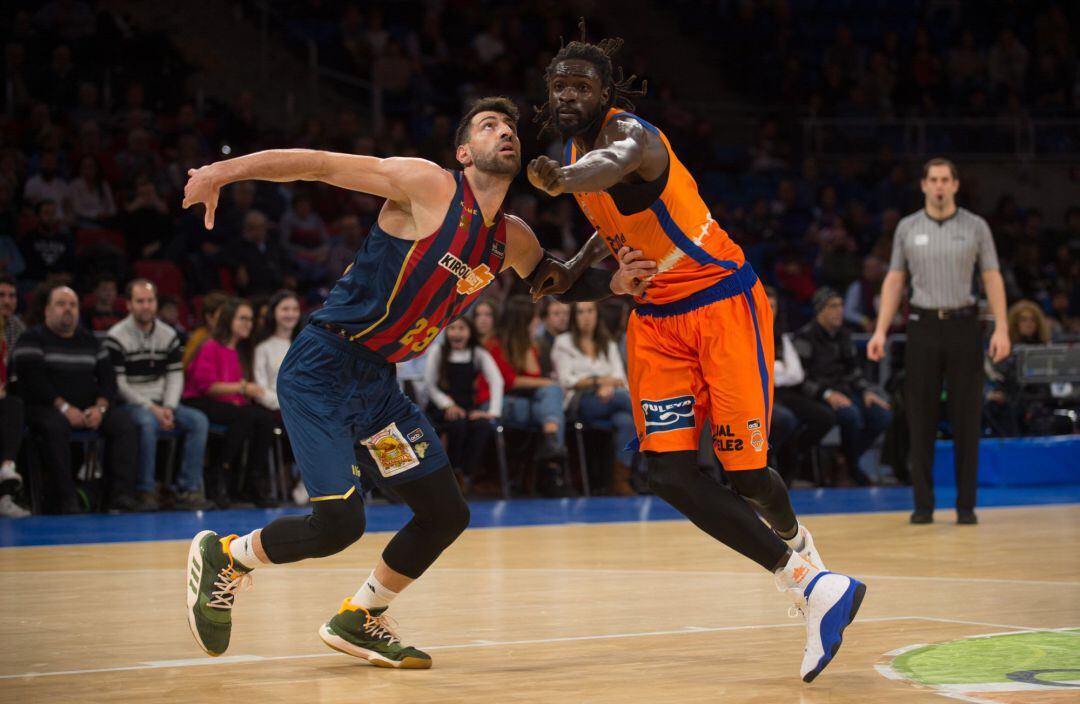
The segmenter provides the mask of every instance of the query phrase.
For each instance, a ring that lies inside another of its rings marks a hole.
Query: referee
[[[959,183],[956,166],[945,158],[935,158],[924,164],[921,185],[926,207],[900,220],[895,233],[889,272],[884,279],[875,331],[868,345],[868,358],[876,362],[883,357],[887,329],[898,309],[907,271],[911,271],[911,302],[905,358],[906,372],[905,392],[910,441],[910,470],[915,506],[910,522],[922,525],[933,521],[933,455],[940,397],[944,380],[954,437],[958,524],[974,524],[983,383],[983,348],[972,281],[977,262],[994,320],[994,330],[988,352],[995,363],[1010,354],[1006,315],[1006,296],[991,232],[985,220],[955,204]]]

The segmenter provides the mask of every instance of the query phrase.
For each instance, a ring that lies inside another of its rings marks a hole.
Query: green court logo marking
[[[936,691],[942,695],[973,702],[1004,704],[1011,702],[1051,702],[1080,701],[1080,628],[982,635],[939,644],[909,646],[888,654],[892,662],[879,665],[877,670],[890,679],[906,680]]]

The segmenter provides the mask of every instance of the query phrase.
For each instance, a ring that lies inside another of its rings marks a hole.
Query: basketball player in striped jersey
[[[693,179],[660,129],[631,112],[632,80],[614,80],[610,56],[622,46],[621,38],[586,43],[582,24],[582,39],[563,47],[546,69],[548,102],[538,115],[565,138],[562,165],[543,155],[528,165],[529,182],[552,196],[571,192],[597,232],[569,266],[547,259],[537,269],[533,294],[556,293],[590,278],[596,294],[633,293],[638,304],[627,327],[628,373],[639,443],[645,457],[650,487],[706,533],[774,573],[778,587],[791,593],[807,621],[807,640],[799,674],[809,683],[826,667],[840,647],[844,628],[856,617],[866,586],[846,576],[826,571],[808,531],[798,523],[782,478],[765,464],[772,398],[773,340],[771,313],[763,287],[740,248],[712,218]],[[696,457],[706,418],[711,421],[714,450],[735,491],[698,471]],[[611,253],[620,259],[620,270],[614,277],[589,266]],[[627,267],[647,265],[635,279]]]
[[[468,525],[469,513],[435,429],[396,384],[395,364],[421,355],[445,326],[464,313],[493,279],[508,267],[524,277],[532,273],[543,254],[532,230],[521,220],[502,211],[509,184],[520,169],[520,144],[516,131],[519,110],[506,98],[485,98],[476,102],[462,119],[456,134],[456,156],[463,169],[452,172],[418,158],[380,158],[297,149],[264,151],[190,170],[183,206],[205,205],[205,226],[212,229],[219,188],[239,180],[317,181],[386,198],[375,225],[351,264],[288,351],[280,370],[277,390],[284,422],[313,507],[310,516],[286,516],[242,537],[202,531],[190,545],[186,574],[189,625],[199,646],[210,655],[221,655],[229,647],[232,606],[253,569],[335,554],[359,539],[366,527],[355,448],[358,441],[368,449],[360,461],[379,484],[392,486],[415,513],[411,521],[393,537],[367,580],[318,631],[328,646],[383,667],[427,669],[432,661],[423,651],[403,645],[383,615],[393,598],[422,574]],[[239,393],[238,384],[218,384],[210,393]]]

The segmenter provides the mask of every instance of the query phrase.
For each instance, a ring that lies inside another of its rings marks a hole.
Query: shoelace
[[[364,625],[365,632],[374,637],[380,639],[385,638],[390,645],[401,642],[395,631],[397,625],[395,621],[386,615],[372,616],[369,613],[366,617]]]
[[[774,579],[778,591],[782,592],[786,592],[788,597],[792,600],[793,604],[788,608],[788,618],[804,617],[805,613],[806,601],[800,589],[787,587],[778,574]]]
[[[245,591],[251,588],[253,584],[253,576],[249,573],[242,573],[234,569],[231,565],[227,565],[220,571],[214,584],[215,590],[211,592],[212,597],[207,606],[211,608],[222,609],[232,609],[236,595],[239,591]]]

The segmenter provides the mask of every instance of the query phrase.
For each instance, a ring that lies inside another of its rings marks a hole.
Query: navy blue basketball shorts
[[[305,485],[312,501],[344,498],[361,488],[362,467],[377,484],[394,485],[413,481],[450,464],[434,427],[415,404],[398,387],[394,365],[371,360],[353,344],[317,326],[311,324],[302,330],[284,358],[277,380],[277,389],[283,420]]]

